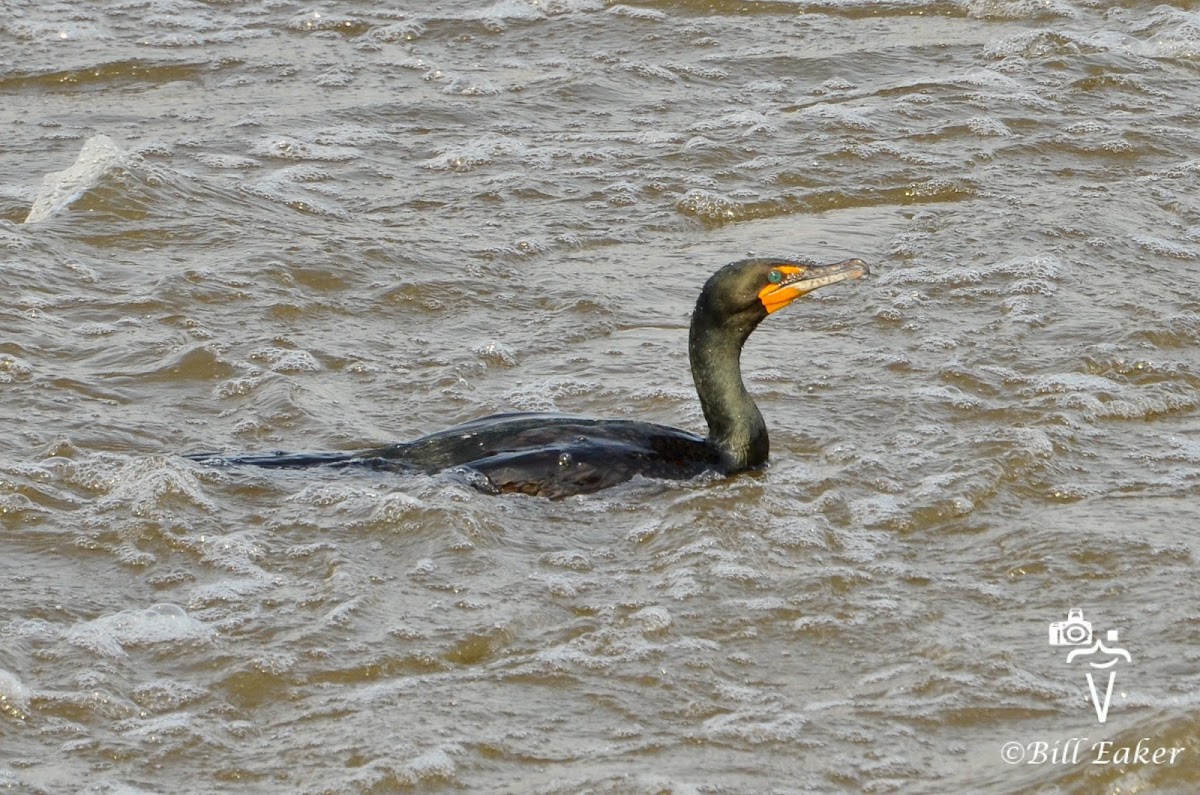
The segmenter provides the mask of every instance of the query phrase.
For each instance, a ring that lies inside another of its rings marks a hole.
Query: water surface
[[[1200,15],[1186,7],[1080,2],[525,2],[413,4],[171,1],[76,4],[16,1],[0,15],[0,385],[0,534],[0,784],[23,792],[563,792],[1192,793],[1200,779],[1195,541],[1199,485],[1200,197]],[[699,286],[718,265],[751,254],[872,262],[872,279],[828,288],[770,318],[746,346],[743,371],[772,431],[772,467],[728,481],[648,482],[563,501],[480,495],[453,478],[360,473],[204,470],[179,457],[194,450],[347,450],[407,438],[499,410],[554,410],[703,427],[686,366],[686,323]],[[1046,634],[1073,606],[1125,648],[1105,724],[1097,722],[1084,674]],[[1132,748],[1144,737],[1153,748],[1184,748],[1173,764],[1095,762],[1094,742]],[[1038,761],[1037,746],[1064,748],[1085,737],[1078,761]]]

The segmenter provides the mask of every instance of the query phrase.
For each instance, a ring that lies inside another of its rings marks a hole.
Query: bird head
[[[841,281],[861,278],[870,274],[866,263],[859,259],[850,259],[829,265],[813,266],[790,262],[777,262],[758,267],[759,271],[766,269],[765,282],[757,293],[759,300],[770,314],[788,305],[794,300],[821,287]]]
[[[744,318],[754,324],[800,297],[821,287],[841,281],[856,279],[869,275],[869,267],[861,259],[851,259],[827,265],[810,265],[791,260],[776,258],[758,258],[738,261],[724,267],[711,277],[702,292],[701,301],[708,304],[707,309],[721,319]]]

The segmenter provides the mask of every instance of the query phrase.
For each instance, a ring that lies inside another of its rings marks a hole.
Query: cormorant
[[[693,379],[709,430],[707,437],[667,426],[631,420],[603,420],[549,413],[503,413],[480,418],[407,442],[350,453],[242,455],[194,454],[187,457],[206,464],[293,468],[323,465],[365,467],[389,471],[456,472],[481,491],[492,493],[518,492],[554,498],[597,491],[623,482],[638,474],[653,478],[688,479],[706,472],[728,475],[764,466],[769,452],[768,433],[759,409],[743,386],[739,355],[747,338],[765,317],[819,287],[869,275],[868,265],[857,258],[818,267],[780,258],[753,258],[726,265],[709,278],[699,295],[690,324],[689,357]]]

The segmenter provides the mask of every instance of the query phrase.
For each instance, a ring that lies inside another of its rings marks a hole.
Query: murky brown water
[[[0,786],[20,792],[546,792],[1194,793],[1200,781],[1196,540],[1200,517],[1200,281],[1200,16],[1193,8],[1080,2],[522,2],[422,4],[150,1],[49,4],[17,0],[0,16],[0,434]],[[203,470],[178,457],[193,450],[344,450],[401,439],[500,410],[556,410],[701,427],[684,355],[689,308],[710,271],[748,253],[871,261],[872,280],[828,289],[771,318],[747,346],[743,369],[772,430],[772,468],[724,482],[645,483],[561,502],[480,496],[452,479],[344,472]],[[1095,670],[1047,642],[1073,606],[1130,659]],[[1102,697],[1115,670],[1106,723],[1099,723],[1085,674]]]

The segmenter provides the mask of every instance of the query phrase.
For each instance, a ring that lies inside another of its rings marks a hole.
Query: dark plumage
[[[728,475],[765,465],[769,451],[768,433],[760,412],[743,385],[739,357],[745,340],[768,314],[821,286],[869,274],[866,264],[856,259],[825,266],[810,266],[786,259],[762,258],[737,261],[717,271],[702,288],[690,325],[689,354],[693,378],[709,430],[707,438],[668,426],[628,420],[601,420],[547,413],[510,413],[487,416],[407,442],[351,453],[284,454],[252,456],[192,455],[188,458],[207,464],[292,468],[322,465],[366,467],[390,471],[457,472],[476,487],[489,493],[518,492],[554,498],[597,491],[641,475],[654,478],[687,479],[706,472]]]

